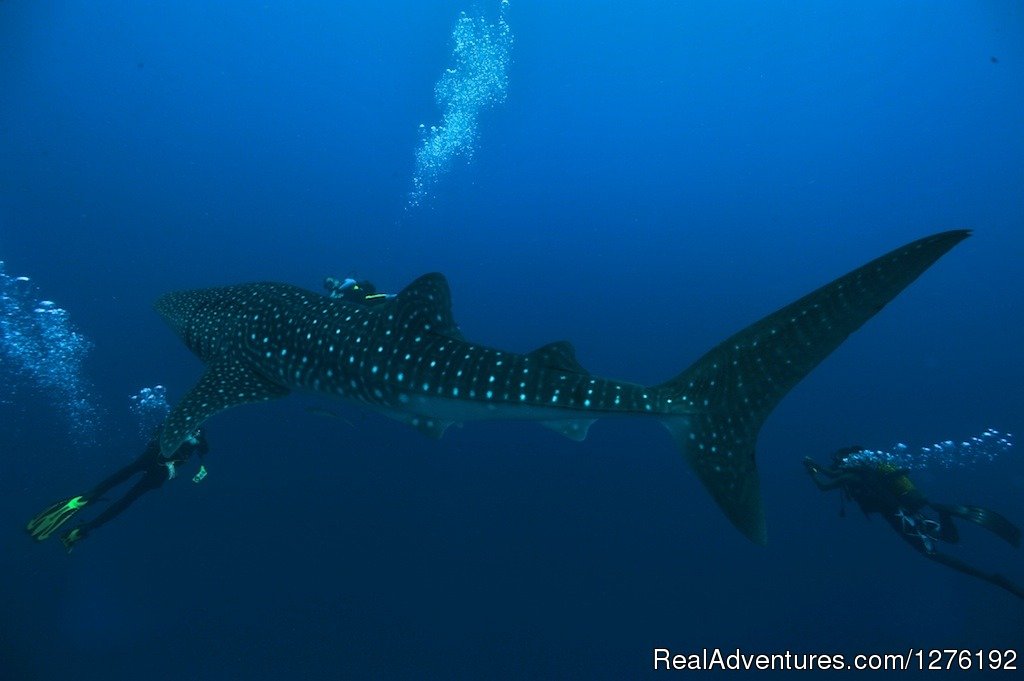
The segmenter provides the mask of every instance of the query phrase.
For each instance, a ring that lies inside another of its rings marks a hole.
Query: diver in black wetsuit
[[[143,476],[124,495],[112,503],[92,520],[78,525],[60,537],[69,554],[77,542],[84,538],[92,531],[105,524],[121,513],[142,495],[161,486],[168,480],[176,477],[178,467],[185,463],[193,454],[198,454],[201,459],[209,451],[204,432],[200,431],[188,438],[170,458],[163,458],[160,453],[160,429],[158,429],[140,456],[132,462],[108,477],[88,492],[53,504],[28,523],[26,529],[32,537],[39,541],[46,539],[86,505],[99,500],[106,493],[137,475]],[[201,465],[193,480],[199,483],[206,475],[205,467]]]
[[[831,467],[823,468],[807,457],[803,462],[815,484],[822,491],[839,489],[844,497],[856,502],[865,514],[879,513],[902,538],[924,556],[960,572],[984,580],[1004,589],[1024,600],[1024,591],[1000,574],[983,572],[954,557],[936,551],[937,542],[955,543],[959,542],[959,533],[953,522],[954,517],[972,522],[992,532],[1015,547],[1019,547],[1021,542],[1021,530],[1004,517],[988,509],[974,506],[950,505],[931,502],[914,486],[907,475],[909,471],[898,469],[891,465],[866,462],[850,463],[846,457],[865,450],[859,446],[836,451]]]

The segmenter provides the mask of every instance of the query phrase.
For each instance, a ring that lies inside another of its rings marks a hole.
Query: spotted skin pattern
[[[452,315],[449,286],[442,274],[423,275],[392,299],[372,306],[334,299],[287,284],[258,283],[165,294],[155,307],[208,369],[170,414],[160,443],[163,454],[173,453],[185,438],[211,416],[229,407],[278,398],[298,389],[354,402],[384,413],[438,438],[451,423],[475,420],[536,420],[574,439],[582,439],[594,419],[611,416],[656,416],[669,428],[679,448],[731,521],[753,541],[765,542],[765,530],[754,451],[757,433],[767,416],[785,394],[855,330],[970,232],[954,230],[918,240],[859,268],[728,338],[675,378],[658,386],[645,386],[593,376],[579,365],[569,342],[552,343],[527,354],[512,353],[469,342],[460,333]]]

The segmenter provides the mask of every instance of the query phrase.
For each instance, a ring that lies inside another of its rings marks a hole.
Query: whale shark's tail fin
[[[663,419],[686,458],[732,523],[753,541],[763,544],[767,541],[755,457],[755,443],[760,427],[775,406],[793,387],[851,334],[944,254],[970,234],[966,229],[935,234],[899,248],[857,269],[755,323],[717,345],[676,378],[658,386],[680,414]]]

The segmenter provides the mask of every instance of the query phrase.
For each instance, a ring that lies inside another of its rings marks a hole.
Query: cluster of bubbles
[[[981,434],[959,442],[948,440],[913,450],[903,443],[899,443],[889,450],[863,450],[847,456],[843,462],[842,467],[855,467],[889,465],[899,469],[920,469],[937,467],[946,468],[964,467],[991,461],[1013,447],[1013,436],[1009,433],[1002,433],[990,427]]]
[[[53,401],[79,444],[93,443],[99,427],[99,413],[89,384],[82,371],[82,365],[92,344],[72,326],[69,313],[49,300],[41,300],[35,287],[27,276],[12,277],[6,274],[4,264],[0,260],[0,376],[0,393],[5,393],[8,398],[26,382]]]
[[[143,439],[149,439],[157,428],[165,421],[170,411],[170,406],[167,400],[165,387],[161,385],[156,385],[151,388],[145,387],[135,394],[130,396],[130,410],[138,420],[138,432]]]
[[[442,123],[430,126],[420,125],[422,141],[416,153],[416,167],[413,178],[413,189],[409,196],[409,207],[417,207],[423,203],[440,177],[450,170],[453,160],[459,156],[471,159],[477,137],[477,119],[482,110],[504,102],[507,91],[511,47],[513,40],[505,15],[510,0],[501,0],[497,23],[489,23],[482,13],[473,15],[462,12],[453,31],[453,57],[455,64],[446,70],[435,86],[435,98],[442,111]]]

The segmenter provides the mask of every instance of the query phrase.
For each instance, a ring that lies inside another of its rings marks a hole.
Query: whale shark
[[[731,522],[753,542],[766,543],[766,529],[754,450],[761,425],[783,397],[849,336],[970,232],[958,230],[931,235],[892,251],[818,289],[728,337],[667,382],[648,386],[594,375],[581,366],[570,343],[559,340],[523,354],[488,347],[465,339],[454,319],[448,282],[441,273],[424,274],[385,302],[373,305],[337,299],[284,283],[263,282],[167,293],[154,304],[159,313],[206,366],[205,373],[168,415],[160,440],[161,454],[169,456],[212,415],[232,407],[284,397],[296,390],[353,402],[382,413],[438,438],[454,423],[495,419],[537,421],[577,441],[585,438],[591,423],[600,418],[634,416],[659,419],[667,428],[676,446]]]

